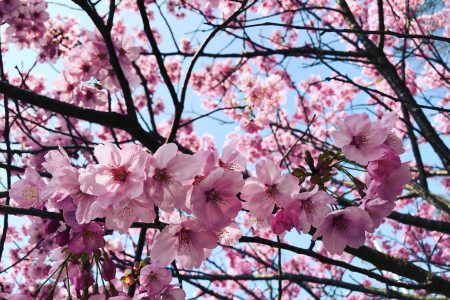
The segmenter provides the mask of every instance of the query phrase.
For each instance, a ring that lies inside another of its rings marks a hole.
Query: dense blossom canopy
[[[450,297],[449,284],[450,203],[443,194],[450,190],[449,111],[449,68],[448,63],[450,2],[429,0],[309,0],[163,0],[74,0],[70,1],[0,0],[0,48],[1,150],[0,247],[0,299],[177,300],[191,298],[236,299],[309,299],[332,298],[361,299],[385,298],[414,299]]]

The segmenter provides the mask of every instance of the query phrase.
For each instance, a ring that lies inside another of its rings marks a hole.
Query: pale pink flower
[[[205,259],[205,249],[215,249],[218,239],[216,235],[202,226],[195,217],[182,217],[179,224],[170,225],[163,229],[156,238],[150,256],[152,263],[159,266],[164,267],[171,263],[175,258],[179,267],[190,269],[195,267],[198,268]]]
[[[339,130],[332,133],[336,146],[340,148],[348,158],[362,165],[366,165],[370,161],[378,159],[383,156],[383,148],[379,146],[386,140],[389,132],[386,128],[382,128],[378,123],[370,121],[369,116],[365,113],[361,114],[356,114],[348,116],[343,120],[338,120],[337,123]]]
[[[277,211],[272,219],[271,224],[272,231],[276,234],[279,235],[283,234],[286,231],[290,231],[294,226],[294,221],[292,217],[286,213],[284,208],[282,208]]]
[[[37,208],[41,208],[44,204],[44,198],[40,198],[41,191],[45,188],[45,183],[37,171],[31,168],[26,168],[25,173],[25,179],[21,179],[16,182],[11,186],[10,195],[13,200],[17,203],[19,207],[28,208],[32,207]]]
[[[235,218],[242,207],[241,203],[236,196],[244,184],[244,181],[241,173],[218,168],[213,171],[204,179],[193,187],[191,195],[192,211],[199,221],[209,229],[214,231],[222,228],[230,224],[232,219]]]
[[[223,245],[233,246],[234,245],[239,242],[239,240],[242,236],[242,232],[236,223],[231,223],[230,225],[221,229],[217,234],[219,239],[219,243]]]
[[[174,285],[166,285],[166,286],[162,292],[161,291],[160,298],[162,300],[183,300],[186,298],[186,294],[184,290]]]
[[[64,166],[53,171],[53,176],[48,185],[42,190],[42,196],[49,201],[52,206],[59,209],[63,209],[67,211],[75,211],[75,216],[76,220],[79,224],[88,223],[95,218],[104,216],[105,207],[103,209],[97,201],[97,197],[83,192],[80,188],[79,177],[79,170],[74,167],[69,165],[70,166]]]
[[[371,195],[372,198],[379,198],[391,201],[395,201],[397,196],[401,193],[405,185],[409,183],[411,179],[411,173],[409,167],[409,162],[401,163],[401,166],[391,172],[389,176],[385,178],[380,181],[374,180],[368,180],[368,184],[366,183],[368,187],[368,195]]]
[[[134,199],[129,201],[128,205],[126,207],[118,208],[113,207],[107,210],[105,214],[105,225],[108,229],[115,230],[124,235],[131,226],[134,221],[138,221],[150,223],[154,221],[156,214],[154,208],[153,203],[145,199]]]
[[[122,208],[128,205],[129,200],[138,198],[143,192],[144,181],[145,177],[144,167],[148,156],[139,145],[126,145],[122,150],[110,143],[104,143],[95,147],[94,153],[100,164],[89,165],[79,175],[80,189],[85,193],[97,196],[102,207],[106,208],[112,205],[116,209]]]
[[[245,171],[246,165],[246,161],[245,157],[236,149],[238,142],[237,138],[227,144],[224,148],[221,157],[217,160],[219,160],[219,166],[223,168],[235,171],[241,171],[241,172]]]
[[[192,182],[197,169],[193,164],[194,160],[189,156],[184,154],[177,154],[178,149],[175,144],[171,143],[160,147],[153,156],[148,160],[147,171],[147,178],[145,182],[145,190],[146,196],[154,201],[157,206],[167,212],[171,212],[174,207],[182,209],[187,209],[186,198],[188,187]]]
[[[64,148],[60,147],[59,148],[58,150],[52,150],[47,153],[44,158],[45,158],[45,162],[42,163],[42,165],[48,172],[52,173],[58,169],[62,167],[69,166],[71,165],[70,162],[69,158]]]
[[[384,151],[384,155],[378,159],[368,163],[367,168],[368,173],[374,180],[379,181],[383,180],[383,179],[388,177],[393,171],[401,166],[400,157],[394,153],[394,152],[389,146],[382,145]]]
[[[321,223],[325,217],[331,210],[328,204],[336,204],[336,201],[325,192],[323,191],[318,191],[316,187],[313,191],[309,192],[300,193],[294,196],[294,200],[286,209],[285,214],[288,218],[292,218],[295,227],[298,232],[309,233],[312,224],[316,229]]]
[[[156,266],[154,264],[150,264],[145,266],[145,267],[141,269],[140,274],[139,280],[142,287],[146,290],[149,295],[155,295],[163,291],[164,287],[169,284],[172,280],[172,276],[170,271],[164,268]]]
[[[376,228],[378,228],[385,217],[389,216],[395,207],[395,202],[378,198],[372,199],[366,196],[362,201],[360,207],[366,211],[369,215],[373,223],[372,227],[367,231],[374,232]]]
[[[392,130],[397,122],[399,121],[399,117],[397,113],[393,111],[389,112],[387,112],[382,118],[380,121],[380,127],[381,127],[388,132],[388,135],[385,141],[384,140],[384,145],[390,147],[395,154],[398,155],[402,154],[405,150],[403,147],[403,142]]]
[[[314,240],[321,236],[322,236],[322,241],[325,248],[330,254],[342,254],[347,245],[353,248],[357,248],[364,244],[365,240],[365,231],[368,231],[373,225],[368,213],[359,207],[347,207],[346,209],[334,211],[328,214],[318,228],[313,237]]]
[[[298,192],[299,188],[297,178],[296,178],[290,174],[281,175],[281,168],[272,161],[270,160],[265,160],[260,162],[256,166],[256,177],[251,177],[247,179],[241,193],[241,198],[245,200],[243,207],[249,210],[252,216],[262,219],[271,215],[275,205],[282,207],[287,207],[292,201],[292,195]]]
[[[68,245],[68,249],[75,254],[79,254],[83,253],[90,254],[95,250],[100,248],[104,246],[103,231],[102,227],[98,224],[94,222],[77,227],[72,227],[72,233],[73,235]]]

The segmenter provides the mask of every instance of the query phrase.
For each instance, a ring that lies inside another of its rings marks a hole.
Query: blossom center
[[[213,189],[214,190],[212,190],[205,192],[207,202],[211,201],[216,202],[220,202],[222,201],[222,197],[220,193],[219,193]]]
[[[23,198],[27,200],[28,201],[37,201],[39,198],[39,193],[37,189],[33,186],[31,185],[27,185],[22,194]]]
[[[191,242],[190,240],[189,231],[183,228],[177,233],[177,236],[179,245],[179,249],[183,249],[186,250],[188,249]]]
[[[278,192],[277,188],[275,184],[271,185],[266,185],[266,188],[265,186],[264,192],[267,196],[267,197],[271,198],[277,194]]]
[[[196,175],[192,184],[193,186],[194,184],[194,186],[199,184],[205,177],[204,175]]]
[[[364,144],[366,144],[368,141],[367,137],[361,134],[360,134],[353,137],[351,142],[350,145],[352,145],[358,148]]]
[[[219,166],[226,169],[231,170],[237,170],[237,169],[236,165],[232,163],[228,163],[224,162],[221,160],[219,160]]]
[[[120,167],[113,169],[112,170],[112,174],[115,182],[116,181],[120,181],[125,182],[128,174],[130,174],[129,173],[124,166],[120,166]]]
[[[341,216],[340,216],[333,218],[333,227],[337,229],[337,230],[341,232],[345,232],[347,228],[347,225],[345,221],[345,218]]]
[[[314,214],[316,211],[316,207],[312,202],[310,199],[306,199],[308,200],[303,201],[303,207],[306,212],[310,214]]]
[[[171,181],[171,177],[170,174],[167,169],[156,169],[153,177],[155,181],[157,181],[161,183],[168,183]]]

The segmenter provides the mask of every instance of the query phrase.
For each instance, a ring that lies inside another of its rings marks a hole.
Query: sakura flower
[[[70,166],[70,163],[69,158],[64,148],[60,147],[59,148],[58,150],[52,150],[48,152],[45,156],[45,161],[42,165],[48,172],[52,173],[61,167]]]
[[[384,145],[385,145],[392,149],[393,153],[397,154],[398,155],[402,154],[405,150],[403,147],[403,142],[392,130],[397,122],[399,121],[399,117],[397,113],[393,111],[389,112],[387,112],[382,118],[380,121],[380,125],[387,133],[388,131],[388,135],[385,141],[384,140]]]
[[[147,197],[155,202],[155,204],[165,211],[170,212],[176,207],[181,209],[186,208],[186,195],[188,187],[194,176],[196,169],[192,164],[193,160],[187,155],[181,154],[177,154],[177,146],[171,142],[160,147],[153,156],[148,160],[147,171],[147,178],[145,182],[145,192]]]
[[[147,201],[142,199],[136,199],[129,202],[128,206],[121,208],[113,208],[106,211],[105,216],[105,224],[108,229],[117,230],[120,234],[125,234],[131,226],[133,222],[139,220],[143,222],[153,222],[156,216],[152,202]]]
[[[33,207],[40,208],[44,205],[43,200],[40,196],[41,192],[45,186],[45,183],[37,171],[31,168],[26,168],[25,173],[25,179],[22,179],[16,182],[11,186],[10,195],[13,200],[17,203],[19,207],[28,208]]]
[[[215,249],[218,239],[216,235],[203,227],[197,219],[192,217],[182,217],[179,224],[170,225],[163,229],[161,233],[156,238],[150,256],[152,263],[158,266],[165,267],[175,259],[179,267],[189,269],[200,266],[205,259],[205,249]]]
[[[98,217],[103,217],[105,209],[97,202],[97,197],[83,192],[81,189],[79,179],[80,174],[84,169],[79,170],[74,167],[69,165],[70,166],[63,166],[53,171],[53,176],[49,183],[42,192],[42,196],[49,200],[53,207],[59,209],[63,209],[67,211],[75,211],[76,222],[79,224],[87,223]]]
[[[164,268],[159,267],[152,264],[150,264],[145,266],[145,267],[141,269],[140,274],[139,280],[142,286],[147,292],[150,295],[155,295],[161,292],[165,287],[167,285],[172,281],[172,276],[170,271]]]
[[[74,286],[75,290],[81,290],[90,286],[94,284],[95,281],[91,272],[88,268],[82,265],[72,262],[71,261],[68,265],[68,276],[72,285]]]
[[[285,213],[285,210],[286,209],[282,208],[277,211],[272,219],[271,226],[272,230],[275,234],[280,235],[286,231],[290,231],[294,226],[294,224],[293,220],[290,216]]]
[[[377,181],[381,181],[390,175],[395,169],[399,168],[401,164],[400,157],[394,153],[394,152],[390,147],[382,145],[384,151],[384,155],[378,159],[374,161],[370,161],[367,167],[367,171],[372,178]]]
[[[94,153],[100,164],[88,165],[84,171],[79,175],[80,188],[82,192],[93,195],[99,196],[99,203],[104,209],[112,205],[116,209],[126,207],[129,200],[138,198],[143,192],[143,187],[145,176],[143,165],[144,166],[148,155],[144,152],[142,148],[136,145],[128,145],[121,149],[110,143],[105,143],[95,147]]]
[[[161,296],[161,300],[183,300],[186,298],[186,294],[183,289],[180,288],[174,285],[166,285],[164,289],[161,293],[160,296]]]
[[[69,242],[68,248],[72,253],[77,254],[83,253],[90,254],[95,250],[100,248],[104,246],[103,231],[102,227],[98,224],[92,221],[91,223],[77,227],[72,228],[73,236]]]
[[[294,225],[298,232],[309,233],[312,224],[316,229],[321,223],[325,217],[331,210],[328,204],[336,204],[336,201],[325,192],[323,191],[318,191],[317,188],[310,192],[300,193],[294,196],[294,200],[287,208],[285,213],[287,217],[293,219]]]
[[[298,191],[298,180],[290,174],[281,175],[281,169],[271,160],[260,161],[256,166],[256,177],[251,177],[247,179],[244,186],[241,191],[241,198],[247,201],[243,205],[244,208],[249,210],[254,217],[263,219],[271,215],[276,204],[281,207],[287,207],[292,201],[292,195]]]
[[[356,114],[348,116],[343,120],[338,120],[337,123],[339,130],[332,133],[336,146],[340,148],[348,158],[362,165],[366,165],[370,161],[378,159],[383,156],[384,151],[380,146],[386,139],[390,130],[388,132],[387,128],[382,127],[377,123],[371,122],[368,115],[364,113],[365,114]]]
[[[219,166],[223,168],[235,171],[245,171],[246,163],[245,157],[236,149],[236,144],[237,146],[238,140],[236,139],[227,144],[224,148],[221,156],[219,159]]]
[[[367,197],[363,199],[363,200],[360,206],[363,209],[368,213],[373,223],[372,227],[367,231],[374,232],[377,227],[379,227],[383,219],[389,215],[393,210],[395,206],[395,202],[378,198],[372,199]]]
[[[240,229],[235,223],[231,223],[230,225],[221,229],[218,233],[219,243],[223,245],[225,245],[232,246],[236,244],[242,236],[242,233]]]
[[[241,173],[231,171],[218,168],[213,171],[204,179],[196,185],[194,185],[191,195],[192,211],[201,223],[211,230],[218,230],[231,223],[231,220],[235,217],[242,207],[241,203],[236,196],[244,184],[244,181]]]
[[[357,248],[364,244],[365,240],[365,232],[372,228],[373,224],[368,213],[359,207],[347,207],[346,209],[334,211],[328,214],[318,228],[312,239],[315,240],[322,235],[322,241],[325,248],[330,254],[342,254],[347,245],[353,248]]]
[[[102,263],[102,267],[101,274],[102,272],[102,277],[107,280],[110,281],[114,279],[116,275],[116,266],[112,259],[107,259]]]
[[[410,182],[411,178],[411,173],[409,169],[409,164],[408,162],[402,163],[400,167],[392,171],[390,175],[380,181],[374,180],[369,180],[368,189],[368,194],[373,198],[379,198],[391,201],[395,201],[396,197],[401,193],[405,185]]]

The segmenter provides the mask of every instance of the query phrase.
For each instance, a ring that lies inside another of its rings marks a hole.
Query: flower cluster
[[[47,2],[44,0],[33,0],[29,1],[13,0],[8,1],[1,1],[0,6],[0,23],[6,22],[9,26],[6,29],[7,42],[15,43],[18,48],[29,47],[33,47],[37,48],[40,47],[40,41],[45,32],[45,28],[44,23],[49,19],[49,15],[46,11],[47,7]]]
[[[171,273],[163,268],[175,261],[180,268],[187,269],[198,268],[219,244],[232,245],[238,241],[241,235],[235,219],[243,209],[260,224],[271,224],[272,233],[280,235],[294,227],[298,232],[309,233],[314,228],[313,240],[321,237],[325,249],[332,254],[342,254],[346,246],[357,248],[365,243],[365,232],[373,232],[395,207],[395,198],[411,178],[407,163],[401,163],[399,155],[404,151],[400,140],[392,131],[398,117],[388,113],[381,120],[371,121],[366,114],[348,116],[338,123],[339,129],[333,133],[336,144],[343,152],[321,154],[316,165],[308,151],[306,162],[311,171],[299,166],[292,174],[283,172],[282,168],[272,160],[262,160],[256,164],[254,175],[244,180],[243,175],[246,171],[246,160],[236,149],[236,142],[229,143],[220,156],[215,150],[202,150],[193,155],[180,153],[174,143],[164,144],[153,154],[146,152],[141,146],[104,143],[94,147],[95,162],[80,168],[73,164],[64,149],[49,151],[42,165],[53,177],[46,183],[35,169],[26,169],[25,178],[14,183],[11,189],[11,196],[20,207],[59,210],[63,211],[65,224],[51,220],[44,225],[46,233],[54,236],[54,241],[62,249],[59,259],[67,268],[67,273],[76,291],[93,284],[92,270],[92,260],[103,270],[103,278],[114,279],[116,266],[102,250],[105,244],[103,228],[98,218],[104,218],[105,228],[125,234],[135,221],[156,222],[164,227],[154,240],[150,255],[151,264],[142,268],[139,279],[141,286],[150,297],[162,297],[167,294],[183,300],[185,292],[171,284]],[[332,170],[341,171],[353,181],[359,196],[351,200],[341,198],[329,192],[326,184],[336,172]],[[347,163],[367,172],[364,184],[347,170]],[[159,216],[160,211],[168,222],[161,223]],[[182,215],[174,214],[175,209]]]

